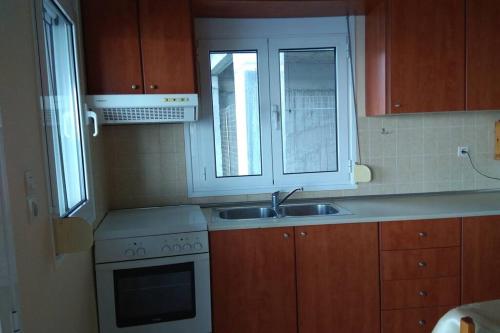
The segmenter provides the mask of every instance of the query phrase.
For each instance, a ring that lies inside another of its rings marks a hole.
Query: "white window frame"
[[[91,156],[90,151],[90,144],[89,133],[87,129],[87,116],[85,107],[81,81],[82,65],[80,61],[81,57],[79,15],[78,6],[78,2],[73,0],[47,0],[59,9],[72,26],[73,55],[75,68],[75,75],[76,93],[78,109],[78,117],[82,148],[83,167],[86,195],[86,200],[78,206],[70,211],[60,214],[60,210],[59,206],[61,189],[58,185],[58,181],[55,175],[55,167],[53,151],[53,147],[47,135],[50,135],[50,129],[47,128],[45,115],[46,111],[44,102],[46,101],[48,89],[48,77],[46,71],[46,65],[43,19],[43,14],[44,0],[34,0],[34,15],[36,39],[36,45],[35,52],[38,60],[37,67],[39,73],[40,85],[40,101],[42,125],[43,144],[45,152],[46,168],[46,175],[47,181],[50,186],[49,191],[50,205],[49,210],[52,218],[57,219],[69,217],[79,217],[83,219],[88,223],[93,224],[96,218]]]
[[[344,18],[289,19],[196,19],[196,32],[198,47],[198,73],[200,92],[199,122],[185,124],[185,134],[188,192],[188,197],[197,197],[219,195],[234,195],[263,193],[278,190],[287,190],[301,186],[307,191],[316,190],[335,190],[356,188],[352,170],[356,152],[355,121],[353,107],[351,72],[349,68],[347,22]],[[335,46],[337,58],[337,122],[338,171],[296,174],[283,174],[282,161],[281,132],[274,128],[271,109],[273,105],[280,105],[279,49],[323,48]],[[258,70],[261,140],[262,176],[250,176],[215,178],[215,163],[209,54],[218,51],[237,51],[239,50],[258,50]]]
[[[305,49],[336,48],[336,94],[337,140],[338,172],[316,172],[293,174],[284,174],[281,124],[272,127],[272,143],[277,148],[273,150],[274,184],[279,187],[317,187],[326,182],[326,189],[345,189],[352,185],[350,151],[349,147],[338,143],[349,142],[350,126],[339,126],[339,124],[349,124],[349,88],[347,85],[349,81],[346,36],[330,35],[325,35],[321,37],[297,38],[275,38],[269,40],[270,70],[271,105],[282,111],[280,92],[280,77],[279,73],[280,61],[278,54],[282,49]],[[348,112],[341,112],[348,109]]]
[[[211,75],[210,71],[201,71],[199,75],[201,92],[200,99],[199,121],[191,125],[189,135],[197,147],[205,147],[197,151],[197,161],[188,158],[193,182],[198,184],[197,189],[201,196],[213,194],[215,188],[230,188],[234,191],[243,192],[250,187],[254,188],[257,192],[267,190],[272,180],[271,147],[265,143],[271,141],[271,136],[269,118],[269,106],[267,102],[269,98],[269,83],[266,75],[258,75],[261,146],[262,174],[254,176],[231,177],[215,178],[215,154],[212,110]],[[258,73],[268,71],[267,58],[267,41],[263,39],[242,39],[240,40],[217,40],[203,41],[199,43],[200,61],[200,68],[210,68],[209,55],[211,51],[223,50],[240,51],[257,51]]]

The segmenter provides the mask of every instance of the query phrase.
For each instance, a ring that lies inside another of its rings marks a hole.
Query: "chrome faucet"
[[[300,187],[295,189],[289,193],[282,199],[280,201],[280,191],[277,191],[272,193],[272,207],[277,213],[280,206],[281,205],[296,192],[299,191],[303,191],[303,187]]]

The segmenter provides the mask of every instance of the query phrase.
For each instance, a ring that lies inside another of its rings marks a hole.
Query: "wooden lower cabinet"
[[[430,308],[426,308],[406,309],[382,311],[382,320],[383,324],[382,333],[431,333],[438,320],[448,311],[452,308],[450,307],[434,307]]]
[[[463,303],[468,303],[485,301],[500,298],[500,216],[490,216],[486,217],[472,217],[463,219],[463,256],[462,299]]]
[[[213,333],[262,333],[266,332],[281,333],[293,333],[297,332],[296,309],[296,290],[295,271],[294,232],[293,228],[268,228],[257,229],[222,231],[210,232],[211,274],[213,323]]]
[[[300,333],[316,333],[320,332],[343,333],[373,333],[380,332],[379,260],[377,251],[378,247],[378,226],[376,222],[367,224],[344,224],[321,226],[297,227],[295,231],[297,283],[298,321]]]
[[[461,299],[460,289],[461,285],[461,218],[410,221],[400,221],[380,223],[381,245],[381,285],[382,333],[431,333],[438,320],[451,308],[460,305]]]
[[[440,317],[453,307],[463,304],[500,298],[500,216],[464,218],[462,228],[460,219],[386,222],[380,224],[380,249],[378,223],[328,225],[256,229],[210,232],[212,277],[213,333],[315,333],[319,332],[340,333],[430,333]]]
[[[317,333],[321,332],[338,333],[380,333],[379,261],[378,254],[378,223],[364,224],[351,224],[289,228],[269,228],[210,232],[210,243],[213,323],[213,333]]]

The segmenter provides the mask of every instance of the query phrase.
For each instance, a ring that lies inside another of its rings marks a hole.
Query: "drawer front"
[[[424,308],[412,309],[396,310],[382,311],[382,333],[431,333],[438,320],[447,312],[452,308],[450,307],[435,307],[431,308]]]
[[[461,236],[460,218],[454,218],[452,219],[424,220],[425,221],[407,221],[385,222],[380,224],[381,232],[381,246],[382,250],[394,250],[417,249],[460,246],[460,234]]]
[[[388,310],[421,307],[446,306],[455,306],[460,304],[460,282],[459,277],[450,277],[446,278],[429,279],[411,280],[382,281],[382,309]]]
[[[381,255],[382,271],[382,280],[412,279],[446,277],[455,276],[460,275],[460,247],[454,247],[452,248],[422,249],[416,250],[382,251]]]

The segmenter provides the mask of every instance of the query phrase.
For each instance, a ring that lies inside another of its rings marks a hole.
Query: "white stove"
[[[174,206],[134,209],[118,210],[109,212],[103,222],[96,231],[95,236],[96,241],[131,237],[148,236],[179,233],[203,231],[207,231],[207,222],[199,206],[193,205],[185,205],[183,206]]]
[[[108,214],[95,233],[95,256],[100,328],[102,333],[151,333],[155,332],[196,333],[211,333],[210,283],[207,222],[199,206],[187,206],[165,207],[113,211]]]

